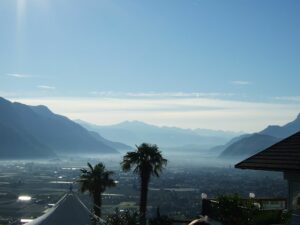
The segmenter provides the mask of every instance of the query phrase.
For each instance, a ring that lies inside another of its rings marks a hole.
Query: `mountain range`
[[[273,125],[269,126],[265,129],[257,133],[244,135],[236,138],[227,144],[222,146],[218,146],[220,154],[220,158],[238,160],[243,159],[249,157],[270,146],[278,142],[283,139],[288,137],[297,132],[300,131],[300,113],[296,119],[290,122],[283,126]]]
[[[55,157],[59,154],[75,154],[98,153],[117,153],[116,147],[123,144],[109,141],[99,135],[91,132],[66,117],[53,113],[45,106],[31,106],[15,102],[14,103],[0,97],[0,159],[23,158],[44,158]]]
[[[100,126],[78,120],[75,122],[63,116],[54,113],[45,106],[31,106],[15,102],[11,102],[5,99],[0,97],[0,159],[51,158],[66,154],[95,154],[114,153],[131,150],[134,146],[143,142],[154,143],[165,150],[172,152],[207,152],[211,155],[219,155],[220,158],[227,159],[242,159],[250,156],[295,133],[300,131],[300,113],[295,120],[283,126],[269,126],[265,129],[259,132],[252,134],[245,134],[223,131],[218,131],[203,129],[185,129],[173,127],[157,126],[138,121],[126,121],[118,124],[107,126]]]
[[[240,135],[241,133],[222,131],[218,131],[202,129],[184,129],[175,127],[157,126],[138,121],[126,121],[115,125],[103,126],[93,124],[80,120],[75,121],[90,131],[94,131],[100,134],[104,137],[111,140],[117,140],[128,145],[133,146],[137,145],[143,142],[154,143],[166,150],[176,151],[177,149],[182,151],[186,149],[192,149],[193,151],[197,151],[207,149],[218,144],[223,144],[230,140],[232,137]]]

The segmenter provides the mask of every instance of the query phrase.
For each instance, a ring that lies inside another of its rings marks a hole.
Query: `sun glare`
[[[31,197],[30,196],[22,195],[24,196],[19,196],[18,199],[20,201],[30,201],[31,199]]]
[[[24,15],[26,8],[26,1],[28,0],[17,0],[17,9],[18,19],[22,19],[20,18]]]

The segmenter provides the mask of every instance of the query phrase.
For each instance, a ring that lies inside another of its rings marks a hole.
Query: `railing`
[[[257,207],[259,213],[255,215],[259,217],[265,215],[271,215],[278,218],[282,216],[283,215],[282,213],[286,211],[287,207],[287,199],[283,198],[252,198],[251,201],[253,205]],[[220,205],[217,199],[202,199],[202,215],[217,220],[220,218],[219,212],[220,210]],[[248,206],[239,206],[239,207],[242,211],[245,210],[249,210]],[[246,204],[247,200],[249,203],[249,197],[248,199],[244,198],[246,199],[241,199],[241,202],[245,201]],[[241,205],[245,205],[242,202]]]
[[[287,199],[285,198],[255,198],[254,200],[258,205],[260,210],[283,210],[287,209]],[[206,215],[213,218],[212,215],[214,214],[213,209],[218,203],[216,199],[203,199],[202,202],[202,215]],[[250,199],[243,199],[246,201]]]

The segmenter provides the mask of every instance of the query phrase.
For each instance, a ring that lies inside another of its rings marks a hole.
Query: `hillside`
[[[128,151],[134,149],[131,146],[124,144],[120,142],[111,141],[102,137],[99,133],[92,131],[89,132],[97,139],[106,145],[111,147],[119,151]]]
[[[225,147],[221,153],[219,157],[226,159],[237,159],[235,158],[243,159],[252,155],[262,150],[291,135],[299,131],[300,131],[300,113],[296,119],[282,126],[269,126],[265,129],[258,133],[253,134],[250,136],[241,136],[237,138],[240,140],[236,141],[232,140],[231,143],[227,143],[224,147]],[[221,148],[217,150],[222,150]]]
[[[253,135],[241,139],[235,142],[229,146],[222,152],[220,156],[221,158],[234,159],[242,159],[248,157],[257,153],[274,144],[279,141],[280,141],[280,139],[275,137],[260,134],[256,133],[257,134],[251,134]]]
[[[292,135],[293,134],[298,133],[296,132],[300,131],[300,114],[299,114],[296,119],[289,123],[283,126],[272,125],[268,127],[259,133],[264,134],[280,138],[282,139]]]
[[[13,155],[22,157],[25,155],[29,157],[34,157],[35,156],[34,152],[38,152],[42,156],[54,155],[54,153],[60,154],[73,153],[83,154],[88,153],[116,153],[117,151],[113,148],[105,144],[95,137],[87,130],[74,122],[65,117],[52,113],[46,106],[30,106],[19,103],[13,103],[2,98],[0,98],[0,112],[1,134],[0,155],[6,155],[7,151],[11,151]],[[13,141],[7,141],[6,138]]]
[[[8,127],[0,123],[0,159],[14,159],[21,158],[26,159],[33,158],[37,159],[42,158],[52,158],[57,156],[49,147],[42,144],[29,134],[21,130],[17,130],[11,127]]]
[[[174,127],[161,127],[153,125],[138,121],[126,121],[118,124],[107,126],[101,126],[88,123],[83,121],[77,120],[78,123],[86,128],[86,129],[97,132],[102,136],[110,140],[119,141],[128,145],[134,146],[143,142],[155,143],[161,147],[166,148],[185,148],[188,146],[193,146],[193,148],[201,150],[209,148],[217,144],[223,144],[230,140],[234,135],[237,135],[237,133],[221,131],[204,130],[198,129],[197,130],[185,129]],[[201,136],[198,132],[203,134]]]

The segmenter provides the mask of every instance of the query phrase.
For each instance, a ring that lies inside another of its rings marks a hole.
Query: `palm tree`
[[[94,212],[96,216],[101,217],[102,194],[106,189],[107,187],[111,187],[115,186],[115,181],[110,177],[114,174],[112,173],[114,172],[106,170],[105,166],[103,163],[99,163],[94,166],[94,167],[89,163],[87,163],[88,167],[88,169],[81,169],[81,173],[80,177],[78,181],[80,184],[80,191],[83,193],[87,191],[89,192],[93,199],[94,207],[93,205]]]
[[[127,172],[133,169],[133,172],[139,175],[141,183],[140,202],[140,216],[141,224],[145,224],[146,220],[146,210],[147,202],[148,186],[151,176],[155,176],[159,177],[160,173],[161,173],[163,168],[167,165],[167,159],[163,158],[161,153],[157,145],[153,145],[145,143],[140,144],[142,145],[136,146],[136,150],[132,152],[128,152],[123,158],[121,164],[123,171]]]

